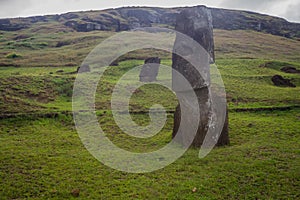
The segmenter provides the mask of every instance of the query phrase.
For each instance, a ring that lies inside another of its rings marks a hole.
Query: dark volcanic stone
[[[78,67],[77,72],[77,73],[81,73],[90,72],[90,68],[89,65],[85,64],[85,65],[80,66],[82,67]]]
[[[160,64],[161,60],[159,57],[152,57],[145,59],[145,64],[151,63],[155,63]]]
[[[193,139],[192,146],[196,147],[200,147],[202,145],[206,135],[208,128],[208,126],[210,111],[207,105],[208,105],[208,88],[203,88],[195,91],[195,92],[198,97],[199,106],[200,114],[200,122],[199,124],[197,133],[195,138]],[[223,146],[228,145],[230,144],[229,133],[229,121],[228,110],[226,107],[226,115],[224,125],[220,136],[216,144],[218,146]],[[172,136],[174,138],[178,132],[179,131],[187,131],[185,130],[181,130],[179,129],[181,122],[181,113],[180,106],[179,104],[176,108],[174,115],[174,124]],[[188,126],[189,123],[193,123],[195,117],[199,117],[192,114],[193,110],[190,105],[183,104],[181,103],[182,107],[183,105],[186,113],[191,113],[191,115],[189,115],[189,119],[184,119]],[[189,136],[185,135],[183,135],[183,137],[177,139],[176,141],[184,146],[186,146],[190,140]],[[176,94],[180,100],[184,98],[179,96],[180,95],[188,96],[189,91],[185,93],[178,93]]]
[[[282,71],[286,73],[299,73],[300,75],[300,70],[298,70],[295,68],[290,66],[286,66],[286,67],[281,68],[281,72]]]
[[[119,66],[118,60],[116,60],[112,62],[109,66]]]
[[[35,22],[48,22],[51,24],[53,20],[63,24],[77,31],[84,32],[98,30],[124,31],[139,27],[148,27],[157,24],[172,28],[176,23],[176,18],[181,11],[186,8],[156,8],[134,7],[123,7],[125,8],[112,9],[100,11],[94,11],[92,15],[90,12],[73,13],[69,13],[58,15],[52,15],[10,19],[0,19],[0,30],[7,31],[15,31],[32,27]],[[233,30],[254,30],[290,38],[299,39],[300,35],[299,29],[300,25],[299,23],[293,23],[289,22],[284,19],[246,11],[210,8],[212,14],[213,24],[214,28],[218,29]],[[77,21],[73,27],[69,21]]]
[[[203,6],[198,6],[200,7],[196,7],[188,9],[183,10],[179,15],[177,15],[176,27],[175,28],[176,30],[189,36],[195,40],[208,52],[213,62],[215,60],[214,49],[213,26],[211,11],[207,8]]]
[[[60,15],[61,17],[68,20],[73,19],[79,18],[79,15],[78,15],[74,13],[68,13]]]
[[[33,16],[35,17],[31,17],[27,18],[29,19],[31,23],[44,22],[48,22],[48,18],[45,16]]]
[[[282,87],[296,87],[296,85],[295,85],[292,83],[291,83],[289,79],[286,79],[279,75],[276,75],[272,77],[272,82],[273,82],[275,86]]]
[[[181,104],[177,106],[174,116],[174,125],[172,134],[173,138],[180,132],[184,133],[189,131],[191,126],[189,125],[195,123],[195,119],[200,117],[198,126],[198,130],[195,138],[191,138],[191,136],[186,134],[181,134],[180,138],[176,137],[176,141],[186,147],[189,143],[189,141],[193,141],[192,146],[197,147],[201,146],[206,135],[208,128],[209,117],[210,111],[207,105],[208,101],[209,101],[208,96],[208,89],[209,88],[205,87],[200,89],[195,90],[198,99],[200,115],[193,112],[194,108],[192,107],[193,103],[190,99],[184,97],[190,96],[191,91],[176,93],[177,96]],[[188,113],[190,113],[187,118],[181,120],[181,111]],[[181,123],[186,123],[185,127],[180,128]]]
[[[19,35],[12,39],[16,40],[20,40],[30,38],[30,36],[28,35],[23,34]]]
[[[101,30],[106,31],[111,30],[107,27],[108,26],[101,23],[103,22],[92,21],[88,21],[88,19],[85,19],[86,22],[84,22],[78,23],[77,21],[73,20],[68,21],[63,24],[66,26],[72,28],[79,32],[87,32],[97,30]]]
[[[140,81],[143,82],[152,82],[156,81],[156,78],[158,74],[159,68],[161,61],[162,60],[158,57],[153,57],[146,59],[142,69],[140,73]]]
[[[0,30],[7,31],[17,31],[22,29],[27,28],[27,25],[22,24],[18,23],[19,24],[15,23],[11,23],[10,19],[0,19]]]
[[[59,41],[56,45],[57,48],[64,46],[70,45],[72,43],[68,41]]]
[[[180,56],[174,53],[172,58],[173,62],[172,67],[174,69],[184,76],[185,79],[188,80],[192,88],[185,87],[180,77],[173,72],[173,89],[176,93],[180,104],[176,109],[174,116],[173,138],[179,143],[185,146],[192,142],[192,146],[199,147],[202,145],[207,133],[209,126],[209,120],[212,115],[212,109],[209,96],[210,78],[210,63],[214,61],[214,46],[212,20],[210,10],[203,6],[183,10],[177,17],[176,26],[177,31],[189,36],[199,43],[204,48],[201,50],[195,48],[179,34],[177,34],[174,46],[174,52],[179,53],[183,56],[190,59],[194,62],[194,66],[189,62]],[[225,145],[229,144],[228,127],[228,114],[227,114],[223,130],[216,145]],[[189,127],[193,127],[198,121],[194,119],[199,119],[198,129],[195,137],[193,138],[190,134],[185,132],[191,132]],[[196,113],[194,112],[196,104],[191,97],[194,91],[196,95],[200,113]],[[183,128],[179,126],[185,126]]]
[[[229,136],[229,121],[228,108],[226,108],[226,116],[223,128],[220,136],[217,143],[217,146],[220,146],[229,145],[230,141]]]
[[[189,81],[193,89],[198,89],[208,86],[210,81],[209,74],[210,69],[209,65],[210,61],[214,59],[214,45],[212,24],[212,20],[210,12],[206,7],[201,6],[183,10],[177,17],[176,27],[176,31],[180,32],[192,38],[202,46],[202,51],[193,46],[195,45],[180,36],[182,35],[177,35],[174,46],[174,52],[178,53],[173,55],[172,60],[173,62],[172,67],[184,77]],[[185,91],[188,90],[184,88],[180,77],[176,77],[176,74],[173,74],[173,91]],[[180,54],[189,58],[189,61],[193,60],[194,66],[189,62],[179,55],[176,54]],[[200,76],[199,72],[203,73]]]

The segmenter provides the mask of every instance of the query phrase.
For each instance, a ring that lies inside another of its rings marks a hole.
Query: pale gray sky
[[[127,6],[146,6],[169,7],[183,6],[206,5],[210,7],[216,7],[232,9],[239,9],[268,14],[285,18],[290,21],[300,22],[300,16],[299,12],[300,8],[300,0],[128,0],[109,0],[105,1],[95,0],[0,0],[0,18],[11,17],[19,17],[50,14],[58,14],[73,11],[97,10]]]

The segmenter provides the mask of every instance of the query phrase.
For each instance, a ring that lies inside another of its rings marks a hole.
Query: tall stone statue
[[[199,7],[190,8],[183,10],[178,16],[176,22],[176,31],[189,36],[199,43],[203,48],[205,53],[196,52],[196,55],[192,47],[191,47],[177,35],[174,46],[174,52],[176,52],[178,49],[188,57],[192,57],[199,54],[194,60],[194,64],[192,64],[185,59],[175,53],[173,54],[173,61],[172,68],[179,72],[191,84],[191,89],[182,87],[178,77],[173,72],[173,89],[175,92],[181,104],[177,106],[174,117],[173,139],[178,132],[183,132],[186,130],[180,130],[181,112],[192,113],[189,115],[190,119],[184,119],[185,122],[193,123],[195,117],[200,117],[199,121],[198,130],[191,146],[198,147],[202,145],[208,130],[209,122],[211,115],[211,105],[209,97],[210,77],[210,64],[214,63],[215,58],[214,51],[214,45],[212,21],[212,17],[209,9],[204,6],[197,6]],[[218,140],[217,145],[225,145],[229,144],[228,129],[228,113],[223,130]],[[190,102],[189,98],[187,98],[193,91],[196,95],[198,100],[200,115],[193,113],[194,108],[192,106],[194,102]],[[184,134],[181,138],[176,137],[177,142],[183,145],[188,145],[190,138],[186,138]],[[195,62],[196,64],[196,68],[201,71],[201,75],[195,68]]]

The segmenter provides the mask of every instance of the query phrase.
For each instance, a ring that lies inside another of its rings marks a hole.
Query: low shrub
[[[17,58],[21,58],[22,56],[20,54],[14,53],[10,53],[8,54],[7,54],[6,58],[13,59]]]

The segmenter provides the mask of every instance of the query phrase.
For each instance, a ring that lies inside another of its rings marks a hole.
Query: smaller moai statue
[[[142,69],[140,73],[140,81],[143,82],[155,82],[158,74],[159,68],[161,61],[162,60],[158,57],[151,57],[147,59],[146,59],[142,68]]]

